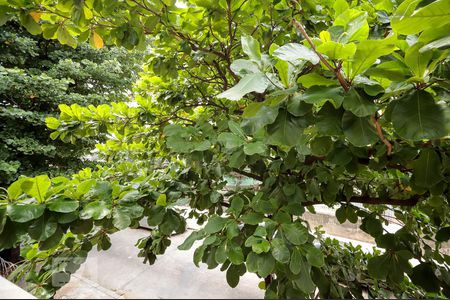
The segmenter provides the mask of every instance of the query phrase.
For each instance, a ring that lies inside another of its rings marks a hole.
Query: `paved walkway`
[[[142,264],[142,258],[137,257],[138,249],[134,246],[137,240],[148,235],[148,231],[141,229],[129,229],[111,235],[112,247],[107,251],[91,251],[85,264],[72,276],[71,281],[58,292],[55,298],[95,299],[110,298],[260,298],[264,298],[264,292],[257,287],[259,280],[255,274],[245,274],[236,288],[229,287],[226,281],[225,274],[218,269],[208,270],[204,263],[198,268],[193,264],[192,259],[195,246],[189,251],[180,251],[176,247],[184,241],[189,232],[172,238],[172,244],[167,250],[165,254],[159,257],[154,265]]]

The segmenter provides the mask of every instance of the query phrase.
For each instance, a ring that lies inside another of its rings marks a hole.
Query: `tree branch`
[[[246,171],[235,168],[232,169],[232,170],[237,173],[254,179],[259,181],[263,181],[263,177]]]
[[[350,90],[350,86],[349,82],[345,79],[342,73],[340,68],[335,68],[324,58],[322,54],[317,51],[314,43],[309,36],[306,31],[302,24],[294,19],[293,18],[293,23],[294,25],[297,29],[304,37],[307,41],[313,50],[318,56],[320,60],[330,71],[334,73],[339,82],[346,92]]]
[[[372,204],[375,205],[383,205],[406,206],[414,206],[418,203],[420,196],[415,194],[413,197],[406,199],[390,199],[378,198],[366,196],[354,196],[345,202],[352,203]],[[326,204],[318,201],[310,201],[308,202],[303,202],[302,205],[304,206],[308,206],[320,204]],[[343,202],[345,201],[340,201]]]
[[[385,137],[383,133],[382,128],[378,121],[378,119],[374,116],[372,114],[371,119],[371,120],[374,124],[376,128],[377,132],[377,134],[384,144],[386,145],[387,149],[387,154],[389,157],[392,153],[392,145]]]

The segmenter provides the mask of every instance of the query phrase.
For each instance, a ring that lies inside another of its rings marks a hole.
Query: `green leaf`
[[[450,36],[446,36],[446,37],[441,38],[423,46],[419,49],[419,53],[423,53],[429,51],[433,49],[445,49],[449,47],[450,47]]]
[[[342,60],[347,59],[351,57],[355,54],[356,50],[356,45],[353,43],[345,44],[339,43],[332,41],[328,41],[321,44],[317,47],[317,51],[321,53],[326,55],[329,59],[338,59]]]
[[[222,143],[227,149],[233,149],[242,146],[245,142],[241,137],[232,133],[225,132],[218,135],[218,141]]]
[[[11,184],[7,189],[7,191],[9,199],[14,200],[18,198],[22,193],[22,188],[21,186],[24,181],[28,179],[29,178],[24,178],[20,179]]]
[[[313,105],[311,104],[305,103],[305,102],[301,100],[301,95],[297,94],[288,101],[287,109],[289,113],[297,117],[298,117],[306,115],[312,111],[312,109]]]
[[[112,216],[113,218],[113,224],[117,229],[122,230],[128,228],[131,224],[131,217],[126,213],[128,212],[119,209],[115,209]]]
[[[298,249],[297,248],[293,248],[290,261],[289,267],[292,273],[295,274],[299,274],[301,270],[302,264],[302,256]]]
[[[182,223],[181,222],[179,215],[172,210],[167,210],[167,211],[162,222],[159,226],[160,232],[166,235],[170,235],[174,232],[172,231],[177,231]]]
[[[374,64],[379,57],[387,55],[393,52],[396,48],[395,44],[396,38],[394,35],[383,40],[367,40],[360,42],[357,46],[356,52],[348,66],[344,65],[346,73],[351,80],[357,75],[362,73]]]
[[[305,243],[308,241],[309,235],[307,228],[302,225],[299,223],[293,223],[289,224],[282,224],[281,227],[282,231],[284,235],[288,241],[295,245],[300,245]]]
[[[273,52],[273,56],[277,57],[279,59],[296,64],[300,63],[303,61],[308,61],[314,64],[319,64],[319,58],[315,52],[311,49],[306,47],[300,44],[294,43],[289,43],[280,47]]]
[[[344,109],[352,112],[355,116],[359,117],[363,117],[373,115],[377,110],[377,106],[373,102],[369,100],[355,89],[352,89],[348,92],[347,92],[343,100],[343,105]]]
[[[75,211],[79,206],[79,202],[77,201],[63,198],[59,198],[54,201],[48,204],[48,209],[51,211],[63,213],[67,213]]]
[[[259,213],[250,212],[243,215],[242,215],[240,219],[245,223],[251,225],[256,225],[263,221],[264,215]]]
[[[156,201],[156,205],[163,206],[163,207],[167,206],[167,198],[166,194],[160,194],[157,199]]]
[[[231,132],[240,137],[243,139],[247,138],[244,132],[239,124],[231,120],[229,121],[228,122],[228,126],[231,131]]]
[[[43,214],[43,215],[32,223],[28,228],[28,232],[31,238],[32,238],[38,241],[43,241],[47,239],[53,235],[56,232],[58,225],[54,217],[50,216],[48,215],[50,214]]]
[[[235,265],[231,265],[228,269],[226,273],[226,280],[230,287],[234,288],[238,285],[240,276],[239,273],[239,266]]]
[[[393,123],[394,128],[397,134],[406,139],[417,141],[424,139],[431,139],[443,137],[448,133],[445,126],[446,122],[444,111],[434,100],[430,94],[424,91],[417,91],[405,96],[396,103],[393,109],[391,118]]]
[[[338,41],[343,43],[347,43],[353,41],[357,41],[362,42],[368,39],[369,32],[369,26],[367,20],[367,12],[359,10],[353,9],[347,9],[337,16],[332,26],[343,26],[344,32],[340,36]]]
[[[281,109],[274,123],[268,126],[267,129],[268,138],[267,142],[272,145],[286,146],[291,147],[296,145],[299,141],[299,139],[303,131],[303,127],[302,120],[289,114],[287,110]]]
[[[313,86],[306,90],[300,97],[301,100],[307,103],[314,104],[318,104],[322,103],[326,101],[331,101],[335,107],[339,107],[343,101],[344,91],[342,87],[338,86],[325,87],[321,86]]]
[[[186,238],[182,244],[177,247],[180,250],[188,250],[192,247],[195,242],[196,241],[201,239],[204,238],[204,232],[200,230],[201,231],[194,231]]]
[[[248,55],[250,59],[254,61],[259,62],[261,61],[261,54],[259,42],[251,36],[249,35],[243,35],[241,38],[241,44],[243,52]]]
[[[335,213],[336,217],[340,224],[344,224],[347,219],[346,207],[342,205],[337,209]]]
[[[307,251],[306,258],[309,264],[313,265],[312,266],[320,268],[321,267],[324,265],[324,256],[321,250],[313,246],[311,247],[309,247]]]
[[[302,85],[306,88],[309,88],[315,85],[320,86],[335,86],[337,82],[335,79],[332,79],[324,77],[323,76],[316,73],[308,73],[308,74],[300,76],[296,82]]]
[[[354,115],[350,112],[346,111],[343,116],[342,121],[342,128],[344,132],[346,138],[354,145],[359,147],[363,147],[375,143],[378,138],[374,126],[368,117],[360,118]]]
[[[443,179],[442,173],[441,164],[438,154],[432,149],[422,149],[418,159],[414,161],[413,165],[414,175],[416,185],[423,187],[428,188],[432,187]]]
[[[45,196],[51,185],[51,181],[47,175],[42,175],[32,178],[27,178],[29,179],[23,181],[21,187],[23,191],[36,199],[40,202],[42,202],[45,200]]]
[[[34,204],[11,204],[7,206],[7,214],[10,219],[15,222],[22,223],[23,223],[39,218],[44,213],[45,207],[44,205]]]
[[[20,21],[21,23],[31,34],[36,35],[40,34],[42,31],[41,27],[40,26],[34,19],[30,14],[26,13],[22,13],[20,16]]]
[[[412,272],[410,276],[411,279],[414,284],[419,286],[426,290],[427,292],[431,292],[435,293],[439,292],[440,288],[439,280],[437,279],[435,274],[431,265],[427,263],[421,263],[412,269]]]
[[[103,201],[93,201],[95,202],[88,203],[83,209],[80,214],[80,218],[83,219],[87,219],[100,220],[104,218],[109,215],[110,211],[110,207]]]
[[[244,111],[243,115],[244,119],[242,122],[242,127],[246,132],[253,133],[269,124],[272,124],[276,119],[278,115],[279,108],[274,106],[266,106],[261,103],[250,103]]]
[[[400,5],[391,17],[391,27],[398,33],[407,35],[411,34],[415,34],[427,29],[439,27],[443,24],[448,24],[450,17],[450,3],[446,0],[438,0],[431,3],[414,11],[415,7],[422,1],[419,0],[407,0]]]
[[[272,253],[273,257],[279,262],[283,264],[288,264],[290,260],[290,252],[288,248],[283,240],[278,238],[271,241],[271,245]]]
[[[228,220],[220,217],[221,216],[213,215],[208,221],[204,229],[205,233],[210,234],[212,234],[220,231],[223,230],[227,221]]]
[[[306,262],[304,258],[300,256],[300,267],[299,278],[293,281],[293,284],[295,287],[308,294],[313,292],[314,291],[316,287],[313,281],[312,280],[310,272],[311,268],[311,266]]]
[[[262,154],[266,153],[267,149],[267,148],[266,144],[260,141],[257,141],[252,143],[246,144],[244,146],[244,153],[247,155]]]
[[[244,201],[241,197],[237,196],[236,196],[232,198],[230,206],[228,210],[227,210],[228,212],[233,214],[235,217],[239,217],[240,214],[244,206]]]
[[[441,242],[445,242],[449,240],[450,238],[450,226],[446,226],[448,227],[444,227],[440,229],[439,229],[435,236],[436,241]]]
[[[370,258],[367,265],[367,268],[370,275],[377,279],[386,279],[387,276],[389,271],[388,265],[389,263],[389,257],[385,254],[386,255],[377,256]]]
[[[257,262],[258,272],[259,276],[260,276],[264,278],[266,277],[273,272],[273,270],[275,267],[275,260],[271,254],[269,253],[265,253],[257,256],[258,257]]]
[[[230,247],[228,251],[228,257],[231,263],[235,265],[239,265],[243,263],[244,261],[244,255],[241,248],[239,247]]]
[[[257,73],[255,74],[250,74],[246,75],[240,80],[238,84],[216,96],[218,98],[224,98],[235,101],[242,99],[246,94],[253,92],[262,93],[266,90],[269,85],[269,82],[263,73]]]

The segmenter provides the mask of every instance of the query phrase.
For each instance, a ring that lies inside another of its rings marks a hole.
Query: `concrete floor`
[[[154,265],[142,264],[142,258],[137,258],[138,249],[134,246],[137,240],[148,235],[148,231],[141,229],[129,229],[117,233],[111,236],[112,246],[108,251],[99,252],[92,250],[86,262],[72,277],[69,283],[59,290],[55,298],[63,299],[68,298],[80,299],[129,298],[264,298],[264,292],[257,287],[259,280],[256,275],[248,273],[241,277],[239,285],[235,288],[229,287],[226,281],[225,273],[218,269],[208,270],[204,264],[198,268],[193,264],[192,259],[195,246],[189,251],[180,251],[176,247],[184,241],[189,232],[172,238],[172,244],[167,250],[165,254],[159,257]]]

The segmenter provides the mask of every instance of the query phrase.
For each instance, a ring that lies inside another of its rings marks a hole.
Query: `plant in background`
[[[139,68],[140,56],[119,48],[94,49],[88,45],[81,45],[76,49],[61,45],[58,41],[45,40],[42,36],[32,36],[15,21],[10,21],[0,27],[0,146],[0,186],[6,186],[18,178],[19,174],[30,176],[46,172],[54,175],[69,174],[90,162],[82,158],[95,143],[78,143],[75,147],[49,137],[50,132],[45,126],[45,117],[56,116],[59,110],[58,105],[64,104],[95,105],[128,99]]]
[[[106,138],[95,147],[112,163],[95,169],[84,169],[71,178],[41,176],[19,179],[8,188],[1,206],[0,249],[27,240],[30,246],[22,252],[27,261],[13,274],[18,278],[25,273],[32,289],[39,297],[49,297],[56,291],[51,278],[68,278],[92,248],[109,249],[109,234],[138,224],[144,216],[153,229],[150,236],[139,241],[140,255],[151,264],[170,244],[170,235],[185,231],[186,217],[206,226],[189,236],[179,249],[190,249],[196,240],[203,241],[194,253],[194,263],[225,271],[229,285],[235,287],[244,273],[251,272],[262,278],[261,286],[270,298],[450,297],[450,257],[442,249],[450,238],[449,187],[448,33],[450,5],[448,1],[304,1],[248,1],[244,0],[192,1],[42,1],[2,2],[3,19],[16,13],[29,31],[72,45],[89,39],[94,44],[116,44],[127,48],[142,47],[146,36],[150,37],[151,49],[144,72],[137,85],[138,93],[133,102],[84,107],[78,105],[62,106],[59,118],[47,118],[47,124],[53,131],[52,136],[70,142]],[[317,203],[335,208],[338,222],[361,222],[361,229],[373,237],[378,248],[367,255],[360,248],[330,240],[310,227],[302,217],[306,210],[313,212]],[[237,174],[252,178],[257,185],[228,188],[226,178]],[[386,231],[385,211],[392,211],[401,228],[395,232]],[[51,262],[59,257],[72,258],[57,266]]]

